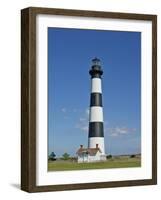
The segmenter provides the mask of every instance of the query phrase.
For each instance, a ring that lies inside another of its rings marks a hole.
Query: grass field
[[[126,158],[122,157],[124,158],[115,158],[109,159],[105,162],[89,163],[78,163],[74,161],[61,161],[63,160],[55,161],[49,161],[48,164],[48,170],[51,171],[57,171],[74,170],[80,170],[95,169],[99,169],[116,168],[123,168],[136,167],[140,167],[141,165],[141,159],[139,158]]]

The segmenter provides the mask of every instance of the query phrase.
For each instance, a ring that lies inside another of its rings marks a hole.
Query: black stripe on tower
[[[90,107],[94,106],[98,106],[102,107],[102,94],[100,93],[91,93],[90,100]]]
[[[103,73],[103,71],[102,70],[99,61],[100,63],[100,60],[96,58],[97,59],[93,59],[92,61],[93,63],[92,68],[89,72],[89,73],[91,76],[91,78],[101,78],[101,76]]]
[[[103,122],[90,122],[89,125],[89,137],[104,137],[104,131],[102,130],[104,130],[103,126]]]
[[[101,80],[101,75],[103,74],[95,73],[91,73],[91,78],[100,78]]]

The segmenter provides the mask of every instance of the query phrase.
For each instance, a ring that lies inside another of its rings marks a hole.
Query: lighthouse
[[[101,66],[100,59],[96,58],[95,57],[92,61],[92,65],[90,70],[89,73],[91,76],[91,88],[90,101],[89,124],[88,143],[88,148],[94,148],[99,147],[103,157],[103,154],[105,159],[105,152],[104,137],[104,133],[103,114],[102,93],[102,79],[103,71],[101,68]]]
[[[95,57],[92,61],[92,65],[90,70],[89,73],[91,76],[91,90],[90,99],[89,120],[88,141],[88,146],[87,148],[82,145],[79,146],[81,147],[77,150],[76,154],[78,155],[78,163],[87,162],[98,162],[105,161],[106,159],[105,149],[104,138],[103,116],[102,92],[102,78],[103,72],[101,68],[100,59],[96,58]]]

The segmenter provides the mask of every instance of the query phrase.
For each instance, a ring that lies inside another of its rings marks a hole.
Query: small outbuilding
[[[78,157],[78,163],[89,162],[94,162],[105,161],[106,159],[105,155],[102,155],[101,149],[99,147],[97,143],[95,148],[84,148],[83,145],[80,145],[80,147],[76,153]]]

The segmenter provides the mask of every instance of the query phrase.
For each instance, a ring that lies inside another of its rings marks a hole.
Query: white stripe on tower
[[[90,115],[89,122],[103,122],[103,112],[102,107],[97,106],[94,106],[90,107]]]
[[[92,78],[91,83],[92,81],[91,86],[91,93],[102,93],[101,80],[100,78]]]
[[[92,60],[92,68],[89,72],[91,76],[91,88],[90,107],[89,126],[88,146],[90,148],[96,148],[97,144],[101,150],[102,154],[105,154],[104,139],[103,117],[102,96],[101,76],[103,73],[103,72],[100,65],[100,60],[97,58],[96,58]]]

